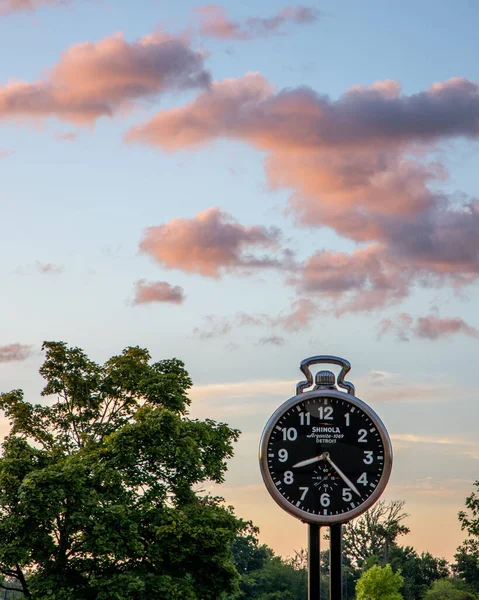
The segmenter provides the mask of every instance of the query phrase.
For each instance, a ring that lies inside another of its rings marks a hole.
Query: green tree
[[[257,537],[259,532],[258,528],[253,526],[252,523],[248,522],[238,536],[236,536],[232,544],[233,560],[237,570],[240,575],[245,575],[253,571],[263,568],[268,560],[272,558],[274,553],[268,546],[264,544],[260,545]]]
[[[400,573],[394,573],[389,564],[383,567],[374,566],[363,573],[356,584],[357,600],[401,600],[402,596],[399,592],[403,583],[403,579]]]
[[[479,540],[471,539],[466,539],[463,543],[457,550],[455,557],[455,563],[453,566],[454,573],[465,581],[474,590],[479,591]]]
[[[468,591],[460,588],[455,581],[448,579],[441,579],[441,580],[434,581],[429,590],[427,590],[424,596],[424,600],[475,600],[476,596]]]
[[[447,561],[443,558],[437,558],[428,552],[424,552],[419,555],[411,546],[402,547],[395,544],[391,549],[390,556],[390,563],[394,571],[400,571],[404,581],[401,593],[406,600],[418,600],[423,597],[425,593],[434,581],[448,577],[450,573]]]
[[[380,500],[361,516],[343,527],[343,548],[345,553],[350,559],[352,566],[362,569],[376,563],[385,564],[389,562],[390,551],[399,536],[407,534],[410,529],[401,523],[409,515],[403,511],[405,501],[393,501],[389,503]]]
[[[458,547],[455,556],[456,564],[453,566],[454,572],[477,591],[479,591],[479,497],[478,493],[479,487],[479,481],[475,481],[474,485],[476,489],[466,498],[465,505],[466,509],[459,512],[458,517],[461,524],[461,529],[466,531],[468,536],[461,546]]]
[[[270,556],[262,567],[241,577],[240,584],[240,591],[233,595],[234,600],[307,600],[307,571],[303,568],[297,568],[289,561],[277,556]]]
[[[214,599],[235,588],[237,573],[233,563],[231,545],[235,537],[245,526],[217,497],[203,496],[195,491],[206,481],[221,483],[238,431],[211,420],[192,420],[187,417],[191,381],[181,361],[174,359],[151,363],[148,350],[131,346],[101,366],[90,360],[80,348],[69,348],[65,343],[47,342],[43,347],[47,355],[40,372],[46,381],[42,394],[48,400],[40,404],[27,403],[21,390],[0,394],[0,407],[11,422],[11,432],[3,443],[0,464],[0,574],[19,583],[26,597],[39,600]]]

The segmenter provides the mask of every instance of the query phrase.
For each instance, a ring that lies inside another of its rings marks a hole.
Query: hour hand
[[[297,468],[309,465],[319,461],[323,459],[324,455],[322,454],[317,456],[316,456],[299,462],[293,465],[292,464],[292,468]]]

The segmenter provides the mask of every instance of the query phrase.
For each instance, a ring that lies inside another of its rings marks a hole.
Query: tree
[[[443,579],[433,582],[433,583],[429,590],[427,590],[424,596],[424,600],[475,600],[475,596],[466,590],[460,588],[453,580],[447,579]]]
[[[476,590],[479,591],[479,500],[478,491],[474,491],[466,499],[465,503],[466,509],[459,512],[458,517],[461,524],[461,529],[466,531],[468,536],[461,546],[458,547],[455,556],[456,563],[453,567],[455,573]],[[474,485],[479,491],[479,481],[475,481]]]
[[[411,546],[402,547],[397,545],[393,545],[390,554],[390,562],[394,571],[400,571],[404,581],[401,593],[406,600],[418,600],[423,597],[425,593],[434,581],[448,577],[450,573],[447,561],[443,558],[435,558],[430,552],[424,552],[419,555]]]
[[[289,561],[277,556],[270,556],[261,568],[242,576],[239,585],[240,591],[232,596],[232,600],[307,600],[307,571],[303,568],[297,568]]]
[[[473,590],[479,591],[479,540],[469,539],[464,541],[462,545],[457,550],[455,557],[455,563],[453,566],[453,572],[469,585],[470,585]]]
[[[258,528],[252,525],[252,523],[248,522],[238,536],[236,536],[232,544],[233,560],[237,570],[240,575],[246,575],[253,571],[263,568],[268,560],[272,558],[274,554],[272,550],[265,544],[260,545],[257,537],[259,532]]]
[[[357,600],[401,600],[402,597],[399,591],[403,583],[403,579],[400,573],[394,573],[389,564],[384,567],[374,566],[369,569],[362,574],[356,585]]]
[[[232,560],[231,543],[246,524],[234,516],[231,508],[224,507],[220,498],[205,496],[195,490],[206,481],[221,483],[238,431],[211,420],[192,420],[187,417],[191,381],[181,361],[174,359],[150,363],[149,351],[131,346],[101,366],[90,360],[80,348],[70,348],[63,342],[45,342],[46,360],[39,371],[46,381],[42,394],[48,401],[38,405],[27,402],[21,389],[0,395],[0,406],[11,422],[11,431],[2,446],[0,461],[0,574],[19,583],[27,598],[49,600],[215,599],[234,589],[237,573]]]
[[[362,569],[366,561],[370,561],[369,566],[375,562],[386,564],[389,560],[390,549],[396,543],[396,539],[401,535],[408,534],[409,528],[401,523],[409,515],[403,511],[405,501],[393,501],[389,503],[380,500],[361,516],[345,525],[343,529],[343,548],[345,553],[350,559],[353,566]]]

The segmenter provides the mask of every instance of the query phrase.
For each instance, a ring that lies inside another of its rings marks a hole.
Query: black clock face
[[[324,395],[300,400],[288,408],[274,422],[264,448],[263,466],[267,468],[272,481],[273,495],[280,494],[283,502],[311,515],[341,519],[341,515],[351,512],[362,513],[361,506],[368,502],[379,486],[384,487],[386,482],[381,480],[383,473],[390,469],[390,457],[382,439],[381,430],[385,431],[379,420],[369,415],[358,406],[343,398]]]

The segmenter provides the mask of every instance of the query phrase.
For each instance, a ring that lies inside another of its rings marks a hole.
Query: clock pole
[[[313,523],[309,523],[308,564],[308,600],[320,600],[320,525]]]
[[[330,600],[342,600],[342,524],[335,524],[330,526]]]

